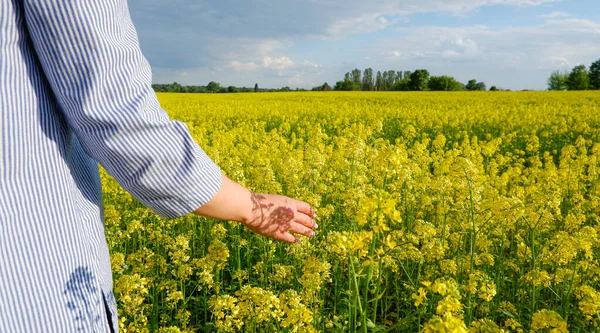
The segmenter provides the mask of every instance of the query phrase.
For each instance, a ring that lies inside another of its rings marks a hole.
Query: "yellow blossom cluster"
[[[184,122],[196,141],[228,177],[257,193],[276,193],[308,202],[317,212],[317,236],[292,245],[275,242],[248,231],[239,223],[189,215],[174,219],[162,219],[125,192],[103,169],[102,176],[106,238],[110,249],[115,293],[119,311],[119,327],[122,332],[513,332],[597,332],[600,319],[600,95],[592,92],[388,93],[299,92],[275,94],[159,94],[160,103],[173,119]]]

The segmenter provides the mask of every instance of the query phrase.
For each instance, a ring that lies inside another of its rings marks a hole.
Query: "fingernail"
[[[317,228],[319,227],[317,223],[315,221],[315,229],[319,229]]]
[[[296,238],[296,242],[301,242],[301,238]]]
[[[313,218],[316,218],[317,217],[316,212],[313,211]]]
[[[312,236],[313,238],[316,234],[316,233],[313,229],[312,234],[311,238]]]

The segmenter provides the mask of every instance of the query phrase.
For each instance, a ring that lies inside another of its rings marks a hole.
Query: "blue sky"
[[[155,84],[176,82],[192,85],[204,85],[213,80],[224,85],[274,87],[309,88],[327,82],[332,85],[348,71],[370,67],[375,71],[428,69],[432,75],[451,75],[463,83],[473,79],[507,89],[545,89],[547,76],[554,70],[568,70],[579,64],[589,65],[600,58],[600,0],[351,0],[173,0],[169,1],[147,0],[129,0],[131,15],[138,32],[141,46],[153,69]]]

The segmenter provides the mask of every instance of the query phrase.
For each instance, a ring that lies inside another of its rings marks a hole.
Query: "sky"
[[[152,67],[154,83],[178,83],[186,85],[205,85],[212,80],[224,86],[253,87],[256,82],[262,88],[310,88],[327,82],[332,86],[354,68],[371,68],[375,71],[427,69],[431,75],[449,75],[464,83],[471,79],[485,82],[488,88],[494,85],[500,88],[515,90],[527,89],[544,90],[550,73],[555,70],[568,71],[580,64],[589,65],[600,58],[600,0],[281,0],[129,0],[129,9],[139,37],[141,48]]]

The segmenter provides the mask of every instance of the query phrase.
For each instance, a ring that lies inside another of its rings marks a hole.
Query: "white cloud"
[[[453,0],[449,1],[445,0],[407,0],[402,2],[397,2],[394,7],[396,13],[406,15],[410,15],[418,13],[447,13],[455,15],[463,15],[468,14],[481,7],[495,5],[523,7],[534,7],[549,3],[559,2],[561,0]]]
[[[549,72],[556,69],[568,69],[579,63],[588,64],[597,59],[600,52],[600,23],[589,20],[570,18],[546,20],[542,25],[493,29],[486,26],[441,27],[435,26],[398,28],[396,36],[378,40],[371,46],[380,52],[382,62],[386,68],[409,69],[420,67],[456,76],[465,75],[462,79],[468,79],[467,75],[480,77],[508,87],[511,83],[519,88],[543,88]],[[402,58],[388,57],[398,50],[402,50]],[[393,50],[386,45],[394,45]]]
[[[383,29],[391,25],[395,24],[396,21],[390,21],[380,13],[372,13],[370,14],[362,15],[345,19],[342,19],[335,22],[326,30],[326,35],[333,37],[340,37],[355,34],[372,32]]]
[[[407,23],[409,15],[424,13],[446,13],[458,16],[469,14],[480,7],[496,5],[523,7],[533,7],[545,4],[558,2],[561,0],[406,0],[402,1],[390,0],[383,0],[366,2],[362,1],[356,4],[359,0],[344,0],[340,6],[348,7],[353,6],[358,9],[355,14],[336,19],[325,30],[323,37],[328,38],[328,37],[339,38],[345,36],[361,33],[373,32],[379,30],[401,23]]]
[[[402,56],[402,52],[401,52],[397,50],[394,50],[390,51],[379,53],[383,56],[387,58],[398,58]]]
[[[282,46],[282,42],[310,38],[340,38],[358,33],[373,32],[407,21],[409,15],[424,13],[437,13],[457,15],[465,15],[485,6],[505,6],[530,7],[553,3],[560,0],[379,0],[375,1],[351,0],[306,1],[298,0],[264,0],[259,7],[254,2],[242,2],[230,0],[189,2],[185,0],[160,1],[156,0],[129,0],[131,13],[144,45],[155,53],[165,57],[164,62],[168,63],[167,54],[207,54],[207,56],[190,60],[186,58],[188,62],[194,61],[203,65],[223,56],[232,60],[239,59],[235,55],[245,51],[265,55]],[[199,49],[204,52],[192,52]]]
[[[279,71],[281,71],[290,68],[295,67],[295,65],[293,61],[288,57],[287,56],[275,57],[265,56],[267,57],[263,57],[262,64],[263,68],[275,69]]]
[[[324,74],[324,70],[325,66],[321,64],[312,63],[312,62],[305,60],[302,65],[287,73],[287,80],[288,84],[298,87],[311,88],[314,86],[323,84],[323,80],[322,75]]]
[[[271,55],[279,50],[286,48],[290,44],[285,40],[251,38],[237,38],[230,40],[222,37],[213,41],[216,47],[210,50],[210,53],[218,54],[218,57],[228,60],[233,61],[243,58],[249,59],[254,58],[263,58]]]
[[[564,19],[554,19],[546,21],[546,28],[552,29],[558,32],[560,31],[565,32],[575,32],[587,34],[591,34],[600,35],[600,23],[585,19],[569,18]]]
[[[253,70],[259,67],[258,65],[252,62],[242,63],[236,60],[231,62],[226,66],[235,69],[233,70],[242,71],[246,71]]]
[[[469,59],[474,60],[486,54],[486,42],[490,36],[494,36],[498,33],[492,32],[487,26],[479,26],[456,27],[455,28],[431,26],[421,27],[401,28],[397,29],[397,36],[380,40],[377,44],[385,48],[379,53],[385,59],[408,61],[412,59],[439,59],[440,57],[464,60]],[[401,51],[398,49],[385,49],[386,45],[393,45],[396,47],[400,46]]]
[[[505,76],[508,70],[566,67],[598,56],[600,26],[598,22],[574,18],[567,13],[554,11],[540,16],[544,21],[544,25],[493,29],[483,26],[449,27],[421,27],[399,28],[414,14],[435,13],[458,16],[475,15],[480,7],[491,6],[533,7],[555,3],[559,0],[365,0],[289,1],[264,0],[259,7],[255,3],[230,0],[189,2],[185,0],[160,1],[156,0],[129,0],[132,13],[146,55],[154,68],[160,69],[157,82],[171,82],[182,77],[182,70],[190,74],[182,80],[193,84],[218,79],[223,84],[253,84],[257,81],[263,86],[295,82],[306,85],[323,83],[326,77],[331,81],[350,68],[372,67],[378,69],[448,68],[456,72],[471,68],[475,71],[489,75],[495,70]],[[341,56],[333,60],[332,51],[320,57],[318,48],[306,54],[294,53],[291,46],[298,41],[333,39],[342,39],[354,34],[370,33],[387,28],[386,37],[373,33],[365,43],[363,39],[351,49],[339,49]],[[324,62],[325,66],[313,62]],[[536,77],[528,74],[527,79]]]
[[[305,60],[303,63],[302,67],[299,71],[301,72],[318,74],[322,74],[324,69],[324,65],[315,63]]]
[[[308,81],[304,80],[301,76],[302,75],[295,75],[293,76],[288,78],[287,82],[291,85],[294,86],[304,86],[308,84]]]
[[[568,13],[560,11],[553,11],[553,12],[546,14],[538,15],[538,18],[547,19],[549,19],[564,18],[572,16]]]
[[[460,56],[460,52],[459,54],[457,51],[449,49],[445,50],[443,50],[441,54],[443,58],[444,57],[447,58],[456,57]]]
[[[538,66],[542,68],[547,67],[561,68],[564,69],[570,68],[574,66],[568,58],[563,56],[549,56],[551,57],[544,58],[543,61],[545,63],[550,64],[550,66]]]
[[[323,66],[319,64],[313,63],[309,61],[305,60],[303,64],[305,66],[303,67],[314,68],[322,68]]]
[[[491,29],[486,26],[442,27],[434,26],[403,28],[397,29],[398,35],[392,38],[378,41],[378,45],[402,45],[402,52],[403,58],[410,58],[427,56],[434,57],[440,55],[455,56],[459,55],[464,58],[477,58],[514,56],[519,55],[526,59],[533,61],[558,54],[570,53],[574,56],[584,57],[593,50],[600,50],[600,23],[582,19],[567,18],[549,20],[538,26],[496,29]],[[398,50],[384,50],[380,53],[384,56],[398,55]]]
[[[238,60],[232,61],[227,64],[226,68],[232,69],[237,72],[248,72],[255,76],[259,76],[267,78],[270,80],[280,80],[285,79],[288,84],[301,85],[307,87],[313,82],[319,82],[315,78],[320,77],[325,69],[324,65],[305,60],[301,63],[294,62],[289,56],[283,55],[270,55],[262,57],[260,62],[254,61],[246,62],[242,62]],[[223,75],[222,71],[219,75]]]

